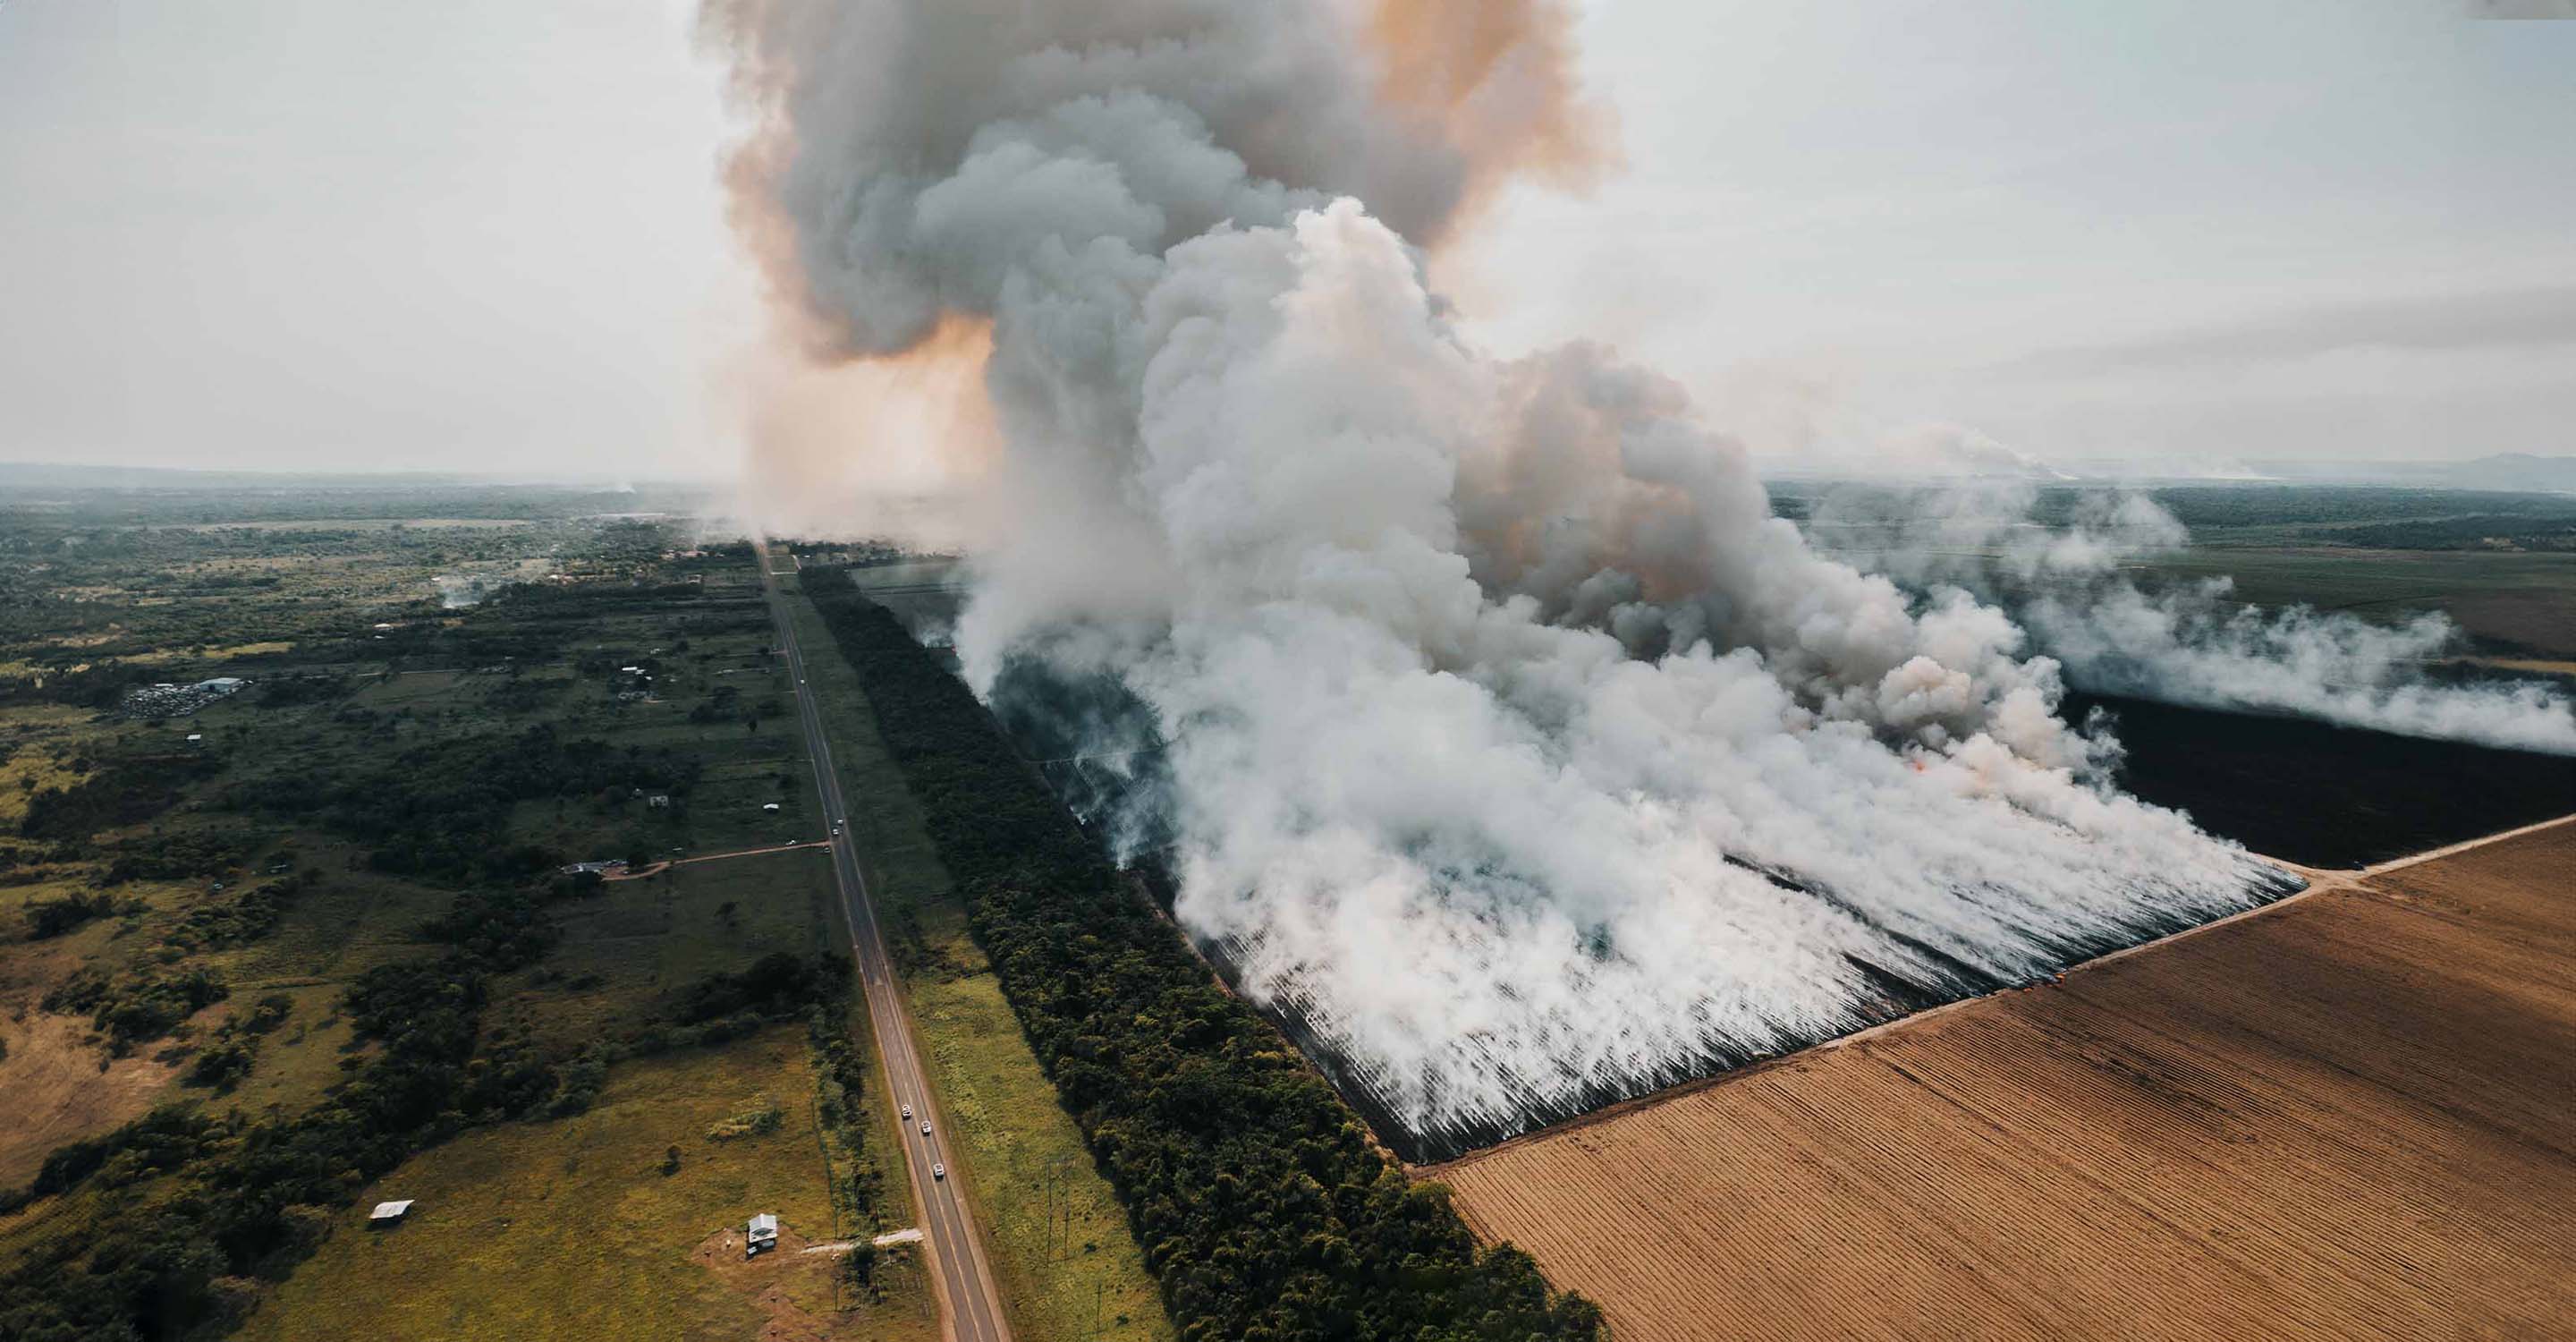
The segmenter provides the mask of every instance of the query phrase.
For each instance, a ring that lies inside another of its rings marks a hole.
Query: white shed
[[[370,1214],[369,1223],[371,1227],[385,1227],[399,1224],[407,1217],[409,1209],[413,1206],[413,1200],[384,1201],[376,1204]]]
[[[763,1252],[774,1249],[777,1245],[779,1225],[777,1215],[770,1213],[762,1213],[751,1216],[746,1226],[746,1258],[754,1257]]]

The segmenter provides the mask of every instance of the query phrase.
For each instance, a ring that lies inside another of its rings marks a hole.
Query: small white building
[[[761,1253],[775,1249],[777,1245],[779,1225],[777,1215],[770,1213],[761,1213],[751,1217],[746,1225],[746,1258],[755,1257]]]
[[[380,1202],[375,1205],[369,1216],[370,1228],[385,1228],[403,1223],[414,1201],[406,1200]]]

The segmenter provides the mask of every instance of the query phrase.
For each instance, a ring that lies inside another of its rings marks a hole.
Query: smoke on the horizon
[[[2576,704],[2543,683],[2520,679],[2442,680],[2433,670],[2463,642],[2453,622],[2430,612],[2393,625],[2302,607],[2268,611],[2236,600],[2226,577],[2143,587],[2130,572],[2136,561],[2182,548],[2189,540],[2183,524],[2143,492],[2099,489],[2079,493],[2073,515],[2052,526],[2034,519],[2040,491],[2027,481],[1988,478],[1927,488],[1849,487],[1826,492],[1810,521],[1820,543],[1917,591],[1963,588],[2006,610],[2083,690],[2212,708],[2293,714],[2352,727],[2513,749],[2576,755]]]
[[[1567,173],[1600,159],[1599,120],[1570,78],[1557,4],[1017,0],[721,1],[707,18],[762,124],[732,171],[747,234],[819,352],[899,356],[961,318],[991,332],[982,378],[999,445],[975,485],[987,519],[956,646],[979,687],[1016,657],[1118,678],[1167,729],[1178,918],[1227,954],[1247,994],[1291,1012],[1413,1134],[1498,1133],[1727,1058],[1797,1045],[1884,1015],[1892,993],[1946,993],[2043,974],[2085,954],[2242,907],[2281,885],[2255,858],[2109,786],[2110,744],[2059,720],[2060,672],[2000,610],[1956,590],[1928,599],[1819,553],[1771,508],[1739,445],[1701,426],[1677,384],[1585,344],[1500,363],[1461,341],[1425,280],[1421,251],[1513,173]]]

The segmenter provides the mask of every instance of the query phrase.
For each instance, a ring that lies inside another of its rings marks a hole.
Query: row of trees
[[[1599,1338],[1600,1314],[1588,1301],[1552,1292],[1527,1256],[1509,1246],[1481,1249],[1437,1184],[1414,1183],[1371,1142],[1357,1117],[1268,1022],[1217,986],[1205,965],[1097,849],[1000,736],[982,705],[887,613],[837,573],[808,573],[805,584],[843,655],[860,674],[884,739],[923,809],[941,859],[969,901],[973,926],[1039,1058],[1123,1202],[1179,1332],[1191,1342],[1288,1342],[1292,1339],[1401,1339],[1405,1342]]]

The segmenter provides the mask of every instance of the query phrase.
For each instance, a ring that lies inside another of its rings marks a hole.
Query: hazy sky
[[[1701,391],[1711,417],[1773,452],[1835,452],[1948,424],[2042,457],[2132,456],[2173,462],[2576,451],[2576,22],[2469,22],[2464,0],[1984,1],[1592,0],[1583,17],[1588,79],[1618,110],[1628,167],[1588,200],[1517,194],[1442,271],[1480,338],[1506,350],[1586,335],[1663,366]],[[726,131],[713,68],[691,50],[688,7],[673,0],[474,0],[386,4],[309,0],[0,0],[0,459],[307,469],[390,466],[656,475],[730,471],[738,429],[722,370],[759,331],[755,284],[731,252],[713,168]]]

